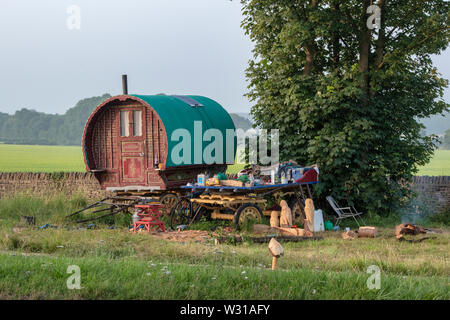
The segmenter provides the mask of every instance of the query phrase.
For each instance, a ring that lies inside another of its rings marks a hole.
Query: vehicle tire
[[[260,222],[262,218],[263,215],[261,210],[257,205],[253,204],[244,204],[237,209],[235,213],[234,218],[233,220],[235,224],[237,229],[239,230],[242,225],[244,225],[247,220],[255,220],[255,222]]]

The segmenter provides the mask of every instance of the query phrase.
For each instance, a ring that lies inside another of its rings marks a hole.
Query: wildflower
[[[244,272],[243,270],[241,274],[246,274],[246,273],[245,269]]]
[[[147,272],[147,276],[151,276],[151,275],[150,271],[148,274]]]

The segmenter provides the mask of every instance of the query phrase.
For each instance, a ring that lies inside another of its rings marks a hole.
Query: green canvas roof
[[[179,96],[157,95],[137,95],[133,94],[132,96],[139,98],[147,103],[157,112],[163,123],[166,130],[168,143],[168,158],[166,163],[166,167],[172,167],[177,165],[172,162],[171,155],[173,147],[177,145],[180,141],[171,141],[171,137],[174,130],[181,128],[188,130],[191,135],[191,164],[194,164],[194,121],[202,121],[202,134],[209,129],[216,129],[220,130],[223,136],[223,154],[225,163],[226,147],[225,137],[226,138],[226,129],[235,129],[234,123],[226,110],[217,102],[209,98],[201,96]],[[190,99],[193,99],[203,106],[193,107],[188,103]],[[211,142],[207,141],[202,144],[202,151]],[[234,155],[236,148],[236,141],[234,144]]]

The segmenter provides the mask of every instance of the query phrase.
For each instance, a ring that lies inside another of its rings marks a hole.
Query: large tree
[[[250,82],[248,95],[254,103],[251,111],[257,125],[264,128],[278,128],[280,132],[280,160],[295,159],[304,164],[319,163],[321,171],[321,183],[316,187],[319,195],[333,194],[336,198],[344,198],[374,212],[386,212],[406,198],[408,190],[402,182],[410,180],[418,166],[428,163],[437,141],[435,136],[424,136],[421,132],[423,128],[418,119],[449,110],[449,105],[442,100],[443,91],[449,82],[442,78],[432,63],[431,55],[440,53],[447,47],[449,40],[449,3],[442,0],[381,0],[377,1],[331,0],[242,0],[244,18],[242,26],[255,44],[253,57],[246,72]],[[370,25],[377,22],[367,10],[370,5],[378,5],[381,19],[377,28]]]

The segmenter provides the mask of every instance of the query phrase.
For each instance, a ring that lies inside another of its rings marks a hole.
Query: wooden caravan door
[[[147,181],[146,175],[146,147],[145,143],[146,129],[144,124],[145,118],[145,108],[141,107],[124,107],[120,109],[119,122],[119,137],[120,163],[121,166],[120,173],[121,186],[145,185]]]

